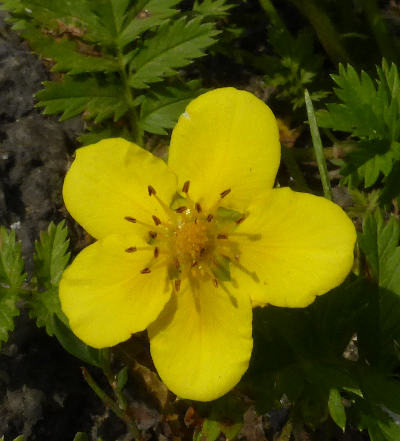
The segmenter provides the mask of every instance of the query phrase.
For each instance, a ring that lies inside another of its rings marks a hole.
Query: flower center
[[[198,260],[205,251],[210,241],[207,232],[206,225],[202,222],[188,222],[178,226],[176,233],[175,244],[177,255],[179,256],[192,258],[194,261]]]
[[[246,219],[245,215],[222,207],[222,200],[230,194],[230,188],[221,192],[219,201],[206,214],[202,209],[199,203],[192,200],[189,195],[189,180],[181,188],[186,197],[181,197],[170,206],[160,200],[155,189],[149,185],[148,190],[149,196],[156,198],[167,215],[168,221],[161,221],[156,215],[152,216],[154,226],[139,221],[135,218],[128,216],[124,218],[129,222],[141,224],[149,228],[148,235],[148,246],[143,249],[153,250],[153,256],[149,260],[148,265],[139,272],[146,275],[156,266],[166,266],[175,290],[179,291],[181,280],[185,278],[194,279],[211,279],[216,287],[221,283],[230,279],[230,262],[241,268],[239,262],[240,250],[238,244],[229,237],[235,235],[234,231],[238,225]],[[124,250],[129,253],[138,251],[137,246],[130,246]]]

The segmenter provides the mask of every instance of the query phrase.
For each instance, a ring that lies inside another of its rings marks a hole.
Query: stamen
[[[160,248],[156,247],[154,249],[154,256],[156,259],[159,255],[159,249]]]
[[[228,189],[220,193],[220,197],[221,199],[227,196],[231,191],[231,189]]]
[[[181,280],[180,279],[176,279],[174,282],[176,292],[179,292],[181,284]]]
[[[178,259],[179,258],[175,258],[174,262],[175,266],[175,267],[178,271],[180,268],[180,263]]]
[[[156,190],[150,185],[148,185],[148,192],[149,196],[156,195]]]
[[[186,181],[183,186],[182,188],[182,192],[187,194],[189,191],[190,185],[190,181]]]
[[[152,215],[152,218],[156,226],[157,226],[161,224],[161,220],[158,217],[154,215]]]
[[[210,222],[211,222],[214,216],[211,214],[210,213],[207,217],[207,221]]]
[[[199,213],[201,213],[202,209],[199,203],[196,203],[195,206],[196,211]]]
[[[236,224],[238,224],[238,225],[242,223],[246,218],[246,215],[244,215],[241,217],[237,220],[236,219]]]
[[[137,219],[129,216],[125,216],[124,219],[130,222],[135,223],[137,222]]]
[[[225,234],[218,234],[217,237],[217,239],[228,239],[228,236]]]
[[[137,247],[133,246],[131,247],[130,247],[126,249],[125,248],[125,252],[130,253],[132,253],[137,251]]]
[[[155,239],[157,236],[157,232],[151,231],[149,231],[149,236],[150,234],[151,238]]]
[[[151,272],[150,268],[147,267],[143,269],[139,272],[142,274],[147,274]]]
[[[173,222],[175,222],[176,218],[174,210],[170,209],[157,195],[157,193],[155,189],[150,185],[148,185],[148,193],[150,197],[153,196],[161,206],[164,211]],[[157,221],[153,218],[157,217],[156,216],[152,216],[155,223]],[[160,225],[157,222],[156,225]]]
[[[180,213],[181,213],[187,210],[187,207],[185,206],[180,206],[182,207],[178,207],[176,210],[175,208],[175,212]]]
[[[218,287],[219,283],[218,285],[218,280],[215,278],[212,279],[212,280],[215,287],[215,288],[219,288]]]

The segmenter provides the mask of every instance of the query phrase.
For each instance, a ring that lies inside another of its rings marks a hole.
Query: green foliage
[[[218,33],[212,19],[225,14],[230,7],[220,0],[196,3],[192,19],[175,8],[179,0],[75,0],[67,2],[59,0],[6,0],[1,7],[11,12],[11,22],[37,53],[53,62],[52,70],[64,74],[59,82],[51,81],[44,84],[45,88],[37,94],[39,107],[44,107],[44,114],[60,114],[63,121],[80,114],[93,121],[96,134],[109,132],[113,121],[120,121],[120,126],[130,127],[127,138],[141,142],[143,131],[162,134],[172,127],[188,100],[200,93],[200,82],[191,82],[189,88],[164,82],[171,76],[177,76],[178,71],[205,54],[207,49],[213,44]],[[100,129],[95,126],[102,123],[104,127]],[[152,90],[156,82],[156,91]]]
[[[328,406],[330,414],[332,418],[339,427],[344,431],[346,424],[346,415],[345,410],[340,392],[336,388],[332,388],[329,393]]]
[[[276,55],[271,56],[266,58],[263,63],[267,72],[265,79],[266,84],[276,87],[276,95],[279,99],[291,101],[290,102],[294,110],[304,106],[304,88],[311,88],[310,96],[313,101],[317,101],[327,96],[326,92],[313,90],[316,78],[321,69],[323,58],[314,52],[312,35],[306,30],[300,31],[297,37],[293,37],[288,31],[280,26],[274,26],[270,29],[268,42],[272,47]]]
[[[21,244],[16,239],[15,231],[8,232],[4,227],[0,227],[0,343],[8,341],[8,333],[14,329],[14,318],[19,315],[19,311],[17,303],[22,285],[25,279],[25,274],[23,273],[24,263],[21,254]]]
[[[58,287],[62,274],[68,263],[70,256],[68,249],[69,245],[68,232],[64,221],[57,225],[50,223],[47,232],[42,232],[40,236],[40,241],[35,242],[35,253],[34,257],[35,267],[35,275],[37,282],[37,290],[34,291],[29,301],[30,311],[30,317],[36,320],[37,327],[45,327],[47,333],[51,336],[55,336],[66,350],[75,356],[90,364],[99,365],[99,356],[98,351],[87,346],[74,335],[69,328],[68,320],[62,311],[58,293]]]
[[[400,104],[399,77],[397,66],[393,64],[389,66],[384,59],[381,67],[377,67],[377,73],[378,77],[375,81],[363,70],[359,76],[351,65],[339,67],[339,74],[331,76],[338,86],[334,90],[340,102],[327,104],[327,111],[321,111],[318,115],[319,126],[345,132],[355,139],[356,149],[345,157],[346,164],[342,171],[343,175],[349,177],[351,182],[357,183],[360,179],[364,181],[366,187],[370,187],[375,184],[380,177],[394,178],[392,171],[398,173],[396,165],[400,159]],[[393,197],[399,193],[398,187],[391,196]]]

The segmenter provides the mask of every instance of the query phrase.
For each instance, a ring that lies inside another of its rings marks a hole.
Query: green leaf
[[[341,428],[344,433],[346,424],[346,415],[342,399],[340,393],[337,388],[332,388],[329,393],[328,406],[330,414],[335,423]]]
[[[128,369],[125,365],[125,367],[121,369],[117,375],[116,379],[117,383],[117,389],[118,391],[122,391],[126,385],[126,384],[128,380]]]
[[[122,47],[130,43],[137,38],[144,32],[162,24],[169,18],[175,15],[179,11],[171,8],[182,0],[141,0],[143,1],[138,1],[133,12],[135,17],[127,24],[118,37],[119,44]]]
[[[227,3],[227,0],[195,0],[193,8],[193,12],[201,15],[204,17],[222,17],[228,15],[228,11],[236,5]]]
[[[39,291],[34,292],[30,301],[30,317],[36,319],[36,323],[38,327],[45,327],[48,335],[54,336],[56,327],[56,317],[68,326],[68,321],[61,309],[58,293],[58,285],[64,270],[69,261],[70,255],[68,251],[69,243],[68,232],[64,221],[57,225],[50,223],[47,232],[41,232],[40,237],[40,241],[36,241],[34,258],[35,268],[35,275],[37,279]]]
[[[35,253],[34,257],[35,267],[35,273],[40,285],[46,289],[57,287],[63,272],[70,258],[70,254],[68,251],[69,244],[68,231],[65,225],[65,221],[63,221],[56,226],[52,221],[48,227],[47,232],[41,232],[40,237],[40,241],[35,241]]]
[[[116,121],[120,119],[129,109],[121,88],[118,83],[112,84],[93,77],[89,77],[75,78],[65,77],[61,83],[45,82],[45,89],[38,92],[36,96],[39,101],[38,107],[45,107],[44,114],[49,114],[51,115],[61,113],[61,121],[66,120],[83,113],[86,118],[90,119],[94,119],[95,123],[99,123],[104,120],[111,117]]]
[[[167,23],[161,26],[157,34],[145,44],[145,46],[134,59],[132,63],[132,72],[129,79],[130,86],[136,88],[147,88],[150,83],[161,81],[165,77],[176,74],[178,68],[181,68],[189,64],[195,59],[205,55],[205,49],[212,45],[215,41],[214,37],[219,33],[212,23],[202,23],[202,18],[200,17],[188,21],[184,16],[171,24]]]
[[[55,63],[51,70],[58,72],[65,72],[69,74],[74,74],[100,72],[117,72],[120,68],[117,59],[109,56],[106,56],[99,52],[96,53],[97,57],[91,55],[96,52],[91,47],[82,45],[79,51],[77,44],[65,37],[57,40],[49,37],[31,28],[29,32],[24,32],[23,35],[30,43],[32,49],[41,55],[42,57],[52,59]],[[86,49],[87,53],[83,53]]]
[[[359,235],[359,245],[362,251],[365,255],[373,276],[376,279],[380,286],[400,295],[400,273],[398,270],[400,263],[400,246],[399,248],[400,229],[399,222],[395,217],[391,217],[387,223],[384,222],[381,214],[378,210],[375,214],[371,214],[365,218],[363,229],[363,233]]]
[[[172,129],[175,125],[179,117],[184,111],[189,102],[205,90],[200,89],[200,82],[194,80],[185,85],[174,86],[166,87],[152,88],[149,94],[147,94],[140,108],[140,117],[139,124],[145,131],[162,135],[167,134],[166,129]]]
[[[74,441],[89,441],[89,439],[86,433],[80,432],[78,432],[75,436],[73,440]]]
[[[25,279],[25,274],[23,273],[24,263],[21,254],[21,244],[16,239],[15,231],[8,232],[4,227],[0,227],[0,343],[8,341],[8,333],[14,329],[14,318],[19,315],[19,310],[17,307],[17,303],[19,296],[21,287]]]

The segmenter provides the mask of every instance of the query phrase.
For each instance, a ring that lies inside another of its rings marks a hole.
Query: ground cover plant
[[[9,355],[23,315],[46,335],[44,346],[55,343],[78,362],[54,373],[82,377],[99,404],[84,423],[64,412],[67,430],[39,432],[37,418],[30,425],[2,411],[5,440],[53,439],[85,441],[172,439],[217,440],[400,440],[399,340],[400,336],[400,95],[398,26],[400,7],[396,2],[288,0],[284,1],[174,0],[3,0],[1,7],[7,14],[8,32],[12,29],[44,63],[50,75],[35,96],[35,107],[52,121],[83,120],[70,150],[63,192],[66,209],[52,218],[35,242],[33,254],[22,251],[17,224],[0,226],[0,339],[3,353]],[[10,413],[12,390],[5,386],[5,398]],[[10,168],[1,167],[5,184]],[[126,287],[126,277],[136,280],[133,286]],[[61,197],[62,187],[52,189]],[[40,371],[46,377],[47,362]],[[8,377],[0,370],[0,382]]]

